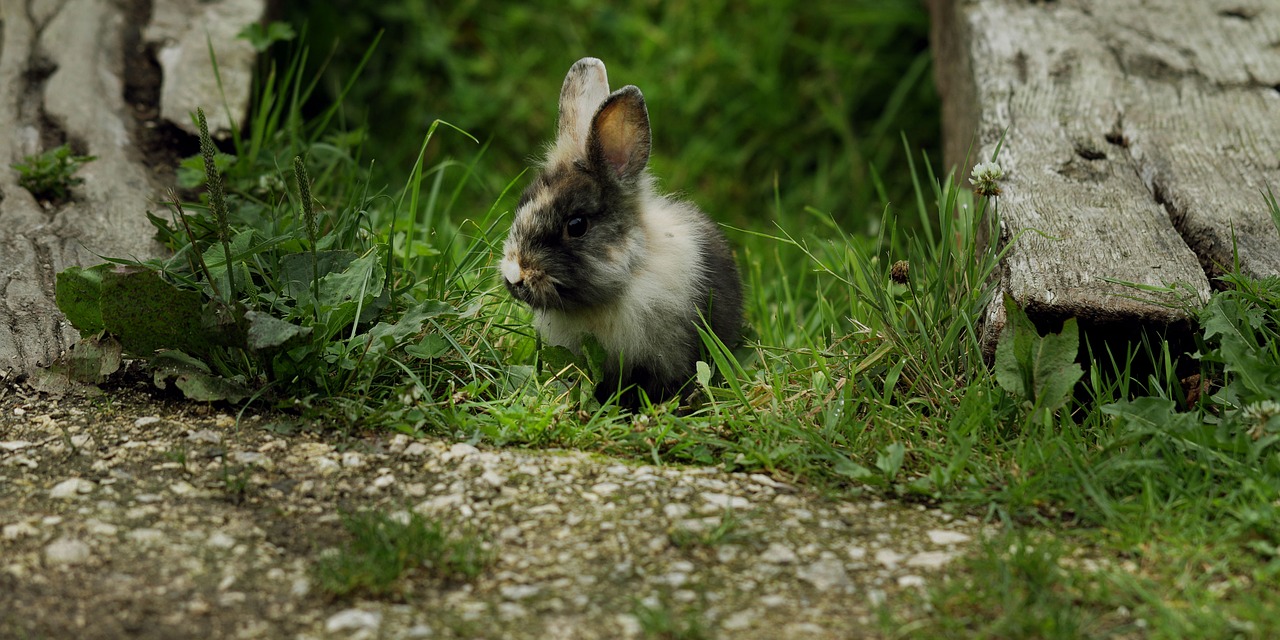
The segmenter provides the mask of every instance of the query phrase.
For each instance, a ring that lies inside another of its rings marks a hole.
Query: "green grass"
[[[426,519],[415,513],[406,513],[400,517],[380,512],[370,511],[344,514],[341,521],[349,539],[341,548],[320,556],[313,568],[313,574],[321,591],[331,596],[365,595],[376,596],[407,592],[411,588],[407,581],[411,575],[427,575],[439,580],[468,580],[480,575],[491,559],[480,538],[473,534],[453,532],[442,523]]]
[[[494,3],[471,0],[454,3],[385,2],[376,4],[312,2],[290,3],[291,20],[309,25],[318,42],[344,41],[322,85],[337,93],[356,67],[357,55],[382,29],[389,51],[369,61],[366,79],[350,90],[347,111],[356,122],[367,121],[386,180],[399,183],[418,152],[415,138],[440,118],[469,131],[486,145],[485,166],[463,190],[459,215],[483,212],[512,177],[530,165],[554,131],[557,98],[564,73],[577,58],[590,55],[606,61],[614,88],[633,83],[644,92],[654,124],[653,165],[665,188],[686,194],[721,220],[739,226],[766,226],[777,183],[787,211],[810,206],[832,213],[843,226],[861,232],[878,221],[881,185],[894,203],[910,197],[910,184],[890,179],[878,186],[875,172],[905,162],[896,135],[905,130],[915,143],[936,148],[940,135],[936,92],[929,79],[928,12],[917,0],[850,0],[837,5],[798,1],[737,3],[724,0],[655,3],[645,0],[609,3],[547,1]],[[474,156],[476,146],[463,138],[439,138],[428,151],[428,162]]]
[[[383,175],[369,170],[371,156],[402,153],[376,126],[350,134],[341,100],[306,108],[315,86],[300,48],[261,83],[253,116],[232,152],[212,159],[226,181],[227,225],[220,226],[205,195],[154,219],[175,257],[145,264],[168,296],[195,295],[193,309],[279,331],[279,342],[234,339],[184,346],[193,354],[152,358],[179,378],[258,390],[244,398],[341,428],[375,428],[504,446],[578,448],[646,463],[705,465],[771,475],[841,497],[866,493],[986,516],[1001,532],[956,571],[952,583],[929,594],[930,607],[888,614],[885,635],[1011,637],[1270,635],[1280,567],[1280,346],[1280,281],[1229,276],[1199,317],[1199,332],[1186,353],[1153,336],[1126,346],[1096,344],[1066,323],[1056,338],[1013,323],[991,370],[983,360],[977,323],[994,294],[989,284],[1000,249],[980,242],[998,222],[998,198],[977,197],[898,136],[894,117],[874,136],[845,136],[833,120],[865,121],[827,113],[820,98],[778,103],[794,80],[823,95],[815,78],[760,59],[835,73],[824,65],[868,55],[875,59],[856,97],[905,114],[918,52],[883,38],[830,54],[845,43],[836,26],[897,29],[919,18],[905,9],[835,13],[735,12],[723,32],[761,42],[752,49],[707,36],[716,14],[680,4],[613,17],[573,3],[564,11],[584,15],[581,33],[535,8],[485,14],[471,3],[435,20],[406,51],[372,52],[334,65],[365,68],[369,75],[336,83],[378,122],[442,116],[485,141],[480,144],[449,126],[402,124],[419,132],[411,156]],[[750,292],[747,313],[753,335],[737,350],[713,344],[701,406],[685,413],[666,403],[635,415],[589,401],[590,358],[558,368],[540,355],[528,312],[511,301],[496,279],[498,252],[527,160],[549,135],[559,82],[569,62],[548,59],[557,46],[531,47],[526,56],[502,54],[539,33],[583,45],[605,26],[623,35],[651,31],[651,44],[628,53],[596,48],[618,80],[647,87],[660,149],[655,171],[670,185],[687,190],[726,223]],[[68,300],[103,300],[102,288],[136,286],[89,274]],[[741,533],[730,517],[704,536],[680,538],[693,550]],[[880,182],[888,199],[871,221],[853,212],[871,205],[858,181]],[[415,85],[422,52],[428,49],[453,70]],[[652,633],[699,635],[667,612],[654,610]],[[799,113],[810,128],[757,129],[761,121]],[[727,94],[757,98],[750,113],[725,110],[715,97]],[[787,165],[768,166],[762,140],[775,140]],[[394,523],[384,518],[351,535],[378,538]],[[347,577],[335,582],[376,592],[375,577]],[[838,199],[825,199],[839,175],[856,175]],[[1071,340],[1084,340],[1095,356],[1076,364]],[[1210,384],[1189,398],[1191,372]],[[398,559],[372,573],[388,575],[405,570]],[[758,78],[766,90],[722,85]],[[899,260],[910,265],[905,283],[892,277]],[[486,100],[502,107],[501,129]],[[1280,207],[1259,197],[1280,224]],[[864,161],[877,158],[878,179]]]
[[[52,202],[56,204],[71,199],[71,188],[83,183],[83,179],[74,175],[82,165],[93,160],[96,157],[76,154],[67,143],[38,154],[24,157],[24,162],[11,165],[19,174],[18,184],[29,191],[35,198]]]

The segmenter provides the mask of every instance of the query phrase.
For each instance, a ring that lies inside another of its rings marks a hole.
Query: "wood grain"
[[[1280,3],[1206,0],[1061,0],[1056,2],[931,0],[937,80],[943,96],[946,162],[967,172],[976,161],[989,159],[1004,135],[999,162],[1008,174],[998,206],[1003,220],[999,242],[1010,249],[1001,267],[1001,288],[1035,315],[1078,318],[1093,325],[1133,324],[1162,325],[1181,321],[1209,295],[1211,281],[1238,256],[1241,268],[1252,276],[1280,274],[1280,239],[1259,190],[1280,184]],[[1176,295],[1142,292],[1116,282],[1178,288]],[[1001,310],[994,307],[988,315],[998,327]]]

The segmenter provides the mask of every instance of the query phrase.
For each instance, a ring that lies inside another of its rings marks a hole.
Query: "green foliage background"
[[[684,193],[723,222],[745,226],[759,224],[773,208],[776,179],[783,208],[797,210],[809,205],[829,213],[849,229],[863,232],[879,220],[882,205],[873,169],[904,164],[900,132],[917,148],[939,147],[938,103],[930,73],[927,12],[919,0],[657,2],[650,0],[603,3],[582,0],[518,2],[359,2],[290,2],[288,19],[309,28],[308,40],[320,46],[335,40],[342,42],[328,67],[320,105],[332,100],[380,29],[386,35],[346,101],[348,121],[369,125],[368,155],[376,158],[389,182],[400,183],[415,158],[422,135],[437,117],[468,131],[486,145],[485,170],[461,201],[465,207],[484,212],[510,178],[535,162],[554,132],[558,92],[565,72],[576,59],[590,55],[605,60],[613,88],[635,83],[646,95],[654,126],[654,171],[668,190]],[[427,158],[427,167],[449,156],[465,162],[476,154],[476,144],[460,136],[437,136]],[[888,201],[906,203],[911,187],[901,171],[884,187]]]

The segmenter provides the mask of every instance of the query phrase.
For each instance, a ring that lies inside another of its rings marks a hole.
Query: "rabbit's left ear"
[[[611,94],[598,109],[592,121],[587,140],[587,159],[591,167],[603,170],[615,179],[628,182],[636,178],[645,168],[650,154],[651,138],[650,124],[643,95],[636,86],[627,86]]]
[[[574,64],[566,75],[560,96],[558,125],[556,147],[563,152],[570,154],[579,154],[585,151],[589,128],[594,114],[609,95],[607,75],[604,63],[598,59],[589,57],[581,59]]]

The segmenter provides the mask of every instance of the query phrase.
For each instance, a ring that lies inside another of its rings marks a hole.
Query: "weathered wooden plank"
[[[1135,300],[1135,292],[1114,280],[1159,286],[1181,283],[1191,300],[1206,298],[1217,265],[1231,264],[1233,234],[1244,271],[1257,275],[1280,273],[1280,240],[1258,191],[1267,183],[1280,187],[1280,39],[1280,3],[1165,0],[1063,0],[1043,3],[1008,0],[931,0],[938,81],[944,100],[947,163],[960,166],[971,143],[975,152],[968,165],[990,156],[1004,134],[1000,163],[1008,173],[999,207],[1003,220],[1000,242],[1013,244],[1001,267],[1002,288],[1031,312],[1054,317],[1076,316],[1094,324],[1125,323],[1165,324],[1184,318],[1172,295],[1156,303]]]
[[[57,357],[77,336],[55,307],[53,289],[55,274],[68,266],[98,264],[100,255],[148,257],[159,250],[144,212],[157,208],[154,201],[162,186],[158,174],[173,167],[158,167],[139,143],[146,129],[155,126],[159,105],[138,105],[127,95],[140,88],[129,85],[147,53],[141,31],[152,12],[171,17],[181,11],[170,6],[181,0],[39,0],[23,3],[4,0],[0,17],[0,379],[11,373],[25,374]],[[78,151],[98,157],[78,172],[85,183],[75,189],[75,200],[62,204],[41,203],[18,184],[19,175],[9,165],[67,141]],[[208,13],[188,12],[189,58],[203,51],[204,67],[189,63],[182,72],[212,78],[203,28],[212,28]],[[224,74],[234,80],[228,100],[233,117],[242,118],[247,100],[247,81],[242,81],[252,62],[252,56],[222,61]],[[262,15],[262,0],[254,0],[258,9],[233,16],[236,31]],[[205,93],[202,102],[222,113],[223,98],[216,91]],[[142,93],[159,94],[158,87],[142,88]],[[179,46],[165,39],[164,47]],[[220,34],[231,27],[216,27]]]

